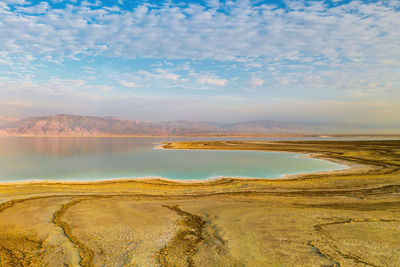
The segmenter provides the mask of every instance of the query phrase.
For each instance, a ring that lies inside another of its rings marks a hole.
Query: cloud
[[[288,85],[292,82],[287,78],[281,78],[279,81],[280,84],[284,86]]]
[[[115,78],[119,84],[128,87],[139,87],[144,86],[154,88],[169,88],[189,90],[196,90],[200,89],[209,90],[215,89],[215,86],[221,87],[227,85],[228,80],[219,77],[214,74],[203,72],[196,72],[190,68],[182,67],[182,65],[178,65],[177,67],[173,66],[169,66],[166,68],[156,68],[150,71],[141,70],[131,73],[125,73]],[[174,70],[179,70],[180,74],[175,73]],[[133,86],[128,86],[129,84]]]
[[[131,77],[131,78],[145,81],[149,82],[160,81],[167,81],[178,82],[182,81],[181,79],[181,75],[172,72],[166,69],[156,68],[158,69],[156,69],[152,71],[148,71],[140,70],[133,74],[131,74],[127,75]]]
[[[156,77],[162,79],[170,80],[175,81],[179,81],[181,76],[177,74],[169,72],[169,71],[162,69],[156,69],[155,71],[159,74],[152,74],[153,77]]]
[[[12,4],[23,5],[28,3],[24,0],[3,0],[3,3],[8,4]]]
[[[134,82],[130,81],[122,80],[118,80],[118,83],[123,86],[125,87],[136,88],[137,88],[142,86]]]
[[[0,64],[2,64],[6,65],[7,64],[8,66],[9,62],[8,62],[4,59],[0,58]]]
[[[149,8],[147,4],[142,4],[131,10],[115,10],[100,6],[84,6],[101,3],[83,2],[79,5],[69,5],[64,9],[50,8],[46,2],[16,8],[1,16],[0,21],[2,25],[0,50],[13,54],[56,55],[71,57],[88,54],[114,57],[137,58],[202,59],[227,60],[236,60],[242,57],[253,58],[263,57],[269,61],[293,60],[299,62],[315,62],[326,61],[336,63],[347,61],[362,62],[374,60],[378,58],[388,58],[398,55],[400,40],[400,13],[394,6],[380,2],[366,3],[355,1],[333,6],[329,6],[320,2],[287,2],[289,10],[266,4],[253,5],[250,1],[233,1],[225,4],[222,11],[196,4],[180,5],[161,5],[157,8]],[[209,6],[222,6],[218,1],[209,1]],[[256,68],[261,63],[255,63]]]
[[[220,79],[216,78],[206,77],[203,76],[198,78],[198,82],[202,84],[207,84],[217,86],[226,86],[226,85],[228,81],[225,79]]]
[[[18,6],[14,8],[20,12],[36,15],[37,14],[42,14],[46,13],[49,9],[50,8],[48,3],[46,2],[40,2],[39,4],[31,6],[26,6],[28,7],[22,6]]]
[[[249,83],[251,86],[256,87],[262,86],[264,84],[264,80],[263,80],[259,78],[253,77],[253,78]]]

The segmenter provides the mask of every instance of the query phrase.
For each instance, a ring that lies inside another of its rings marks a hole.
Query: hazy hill
[[[25,118],[7,125],[3,129],[3,134],[28,135],[48,136],[51,135],[109,135],[139,134],[144,135],[154,133],[160,134],[159,129],[150,123],[123,120],[112,118],[106,118],[70,115],[57,115],[53,116],[33,117]]]
[[[45,136],[72,135],[134,135],[179,135],[202,134],[208,134],[212,130],[203,125],[194,123],[186,125],[178,122],[170,123],[154,123],[126,120],[110,117],[95,117],[70,115],[60,114],[62,115],[35,117],[29,117],[16,121],[3,124],[0,128],[0,134],[5,135],[22,135]]]
[[[119,119],[112,117],[98,117],[82,116],[61,114],[62,115],[34,117],[28,117],[20,120],[4,118],[0,117],[0,135],[18,135],[41,136],[54,136],[77,135],[81,136],[100,135],[119,135],[166,136],[189,135],[223,135],[236,134],[240,135],[263,134],[347,134],[357,133],[361,134],[374,133],[400,133],[400,127],[398,128],[394,125],[382,125],[373,127],[369,125],[334,122],[285,122],[265,120],[231,123],[180,121],[154,123]]]

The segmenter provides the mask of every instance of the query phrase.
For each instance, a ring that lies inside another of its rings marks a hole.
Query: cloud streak
[[[206,77],[199,77],[198,80],[198,82],[202,84],[206,84],[220,86],[226,86],[228,81],[226,79],[222,79]]]

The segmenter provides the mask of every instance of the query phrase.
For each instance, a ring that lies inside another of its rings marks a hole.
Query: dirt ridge
[[[180,252],[185,259],[185,261],[188,267],[194,266],[194,262],[193,257],[199,245],[204,239],[203,234],[206,222],[199,216],[190,213],[181,209],[180,209],[178,205],[161,205],[164,207],[174,211],[182,218],[180,222],[181,227],[170,242],[164,246],[161,250],[158,251],[156,256],[158,263],[162,266],[171,266],[171,262],[175,260],[172,252]]]
[[[73,206],[81,202],[86,199],[74,199],[63,206],[58,210],[54,214],[52,222],[63,230],[64,234],[75,246],[79,250],[80,260],[80,265],[86,267],[94,267],[92,262],[94,257],[94,253],[91,249],[86,246],[75,236],[72,233],[71,227],[64,221],[62,219],[68,209]]]

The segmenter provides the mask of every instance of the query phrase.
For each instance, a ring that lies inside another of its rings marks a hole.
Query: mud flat
[[[180,182],[162,179],[118,180],[95,182],[28,182],[0,184],[0,266],[222,266],[400,266],[400,141],[321,141],[271,142],[255,141],[183,142],[163,143],[163,149],[236,149],[306,153],[312,156],[347,164],[352,167],[346,170],[290,176],[285,179],[239,179],[225,178],[200,182]]]

